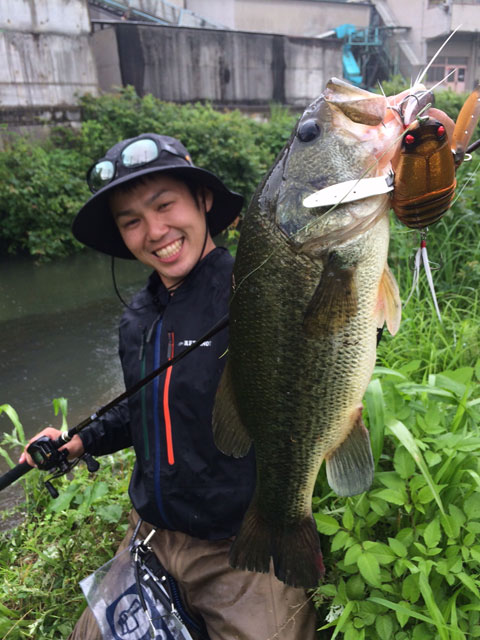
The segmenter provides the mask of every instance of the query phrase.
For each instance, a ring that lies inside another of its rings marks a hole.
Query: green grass
[[[0,637],[10,640],[20,640],[36,638],[44,640],[59,640],[67,637],[86,604],[77,582],[111,559],[126,529],[127,515],[130,509],[127,488],[133,461],[133,451],[125,451],[112,456],[102,456],[100,472],[91,476],[82,463],[72,473],[52,482],[61,493],[55,501],[51,499],[44,485],[45,474],[36,470],[29,471],[21,481],[25,490],[25,502],[17,507],[15,517],[21,516],[21,523],[9,530],[0,532]],[[11,418],[13,426],[12,433],[3,435],[0,452],[10,465],[15,466],[9,452],[25,443],[22,425],[15,410],[7,404],[0,407]]]
[[[437,319],[424,273],[417,290],[403,309],[401,328],[395,338],[386,334],[378,347],[377,367],[364,400],[376,466],[375,480],[370,491],[346,500],[333,496],[321,471],[313,501],[327,568],[326,582],[315,593],[322,627],[318,637],[351,640],[463,640],[480,637],[480,443],[480,315],[479,311],[480,253],[478,234],[478,174],[461,190],[468,172],[464,167],[459,176],[459,196],[452,209],[428,233],[430,261],[439,263],[433,274],[443,321]],[[419,243],[418,235],[392,220],[392,236],[389,261],[399,283],[402,301],[407,299],[411,289],[413,256]]]
[[[464,164],[458,174],[457,200],[450,211],[428,233],[428,247],[431,263],[438,263],[433,274],[443,322],[437,319],[423,273],[418,288],[404,308],[400,330],[394,338],[385,333],[378,349],[377,368],[364,400],[377,471],[371,490],[353,498],[338,498],[328,489],[322,468],[313,501],[327,569],[326,581],[315,593],[321,628],[319,638],[342,638],[346,640],[463,640],[480,637],[480,397],[480,248],[478,228],[480,182],[475,163]],[[21,506],[23,522],[15,528],[0,534],[0,637],[10,640],[66,638],[85,604],[77,582],[108,561],[124,533],[128,505],[127,488],[133,456],[130,451],[101,459],[101,470],[95,477],[78,467],[72,476],[56,482],[62,494],[57,501],[50,500],[39,472],[31,471],[23,480],[26,502]],[[401,226],[392,216],[392,235],[389,261],[405,302],[411,290],[413,257],[419,243],[418,233]],[[12,465],[11,452],[25,440],[20,421],[11,407],[3,406],[14,424],[12,434],[3,435],[0,452]],[[292,126],[283,111],[272,134],[272,147]],[[118,106],[121,113],[131,96],[125,93]],[[130,108],[132,127],[137,125],[137,114]]]

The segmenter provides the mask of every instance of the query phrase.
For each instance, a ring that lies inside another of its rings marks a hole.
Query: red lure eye
[[[414,143],[415,141],[415,137],[411,134],[406,134],[404,138],[405,144],[410,145]]]
[[[439,125],[436,132],[437,137],[440,138],[444,137],[444,136],[446,132],[445,128],[443,125]]]

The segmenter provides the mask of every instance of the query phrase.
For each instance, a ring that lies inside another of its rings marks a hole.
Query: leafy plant
[[[25,475],[21,481],[25,484],[26,503],[20,505],[22,520],[16,527],[0,533],[0,636],[12,640],[24,640],[34,638],[51,639],[66,638],[86,604],[77,582],[91,573],[112,557],[126,529],[127,514],[130,508],[127,487],[134,453],[128,451],[102,457],[100,471],[93,477],[83,465],[76,467],[74,477],[64,477],[54,481],[60,497],[53,501],[44,487],[42,473],[34,470]],[[16,412],[10,405],[1,405],[0,412],[7,413],[13,424],[12,434],[4,434],[1,442],[0,453],[10,465],[14,465],[5,447],[23,446],[25,442],[23,428]],[[62,411],[65,418],[66,403],[64,399],[54,400],[55,413]]]
[[[10,133],[0,154],[0,253],[28,252],[39,260],[46,260],[66,255],[83,247],[74,239],[70,230],[73,217],[90,196],[85,179],[88,167],[118,141],[151,131],[179,138],[189,150],[195,163],[219,175],[230,188],[243,194],[247,204],[256,187],[290,134],[295,118],[278,105],[272,105],[270,120],[256,120],[236,111],[217,112],[210,104],[191,104],[179,105],[163,102],[150,95],[140,98],[130,86],[113,95],[106,94],[97,98],[85,95],[81,100],[83,119],[80,131],[58,126],[46,141],[40,142]]]
[[[414,379],[420,363],[416,361],[395,370],[378,368],[366,395],[367,416],[377,465],[374,484],[370,491],[357,497],[342,500],[321,492],[314,500],[320,509],[315,515],[320,533],[330,536],[322,542],[326,549],[327,582],[317,590],[317,603],[326,618],[338,616],[321,629],[335,627],[334,637],[341,631],[345,639],[391,640],[423,639],[462,640],[468,637],[480,637],[478,600],[480,596],[480,546],[476,544],[480,526],[480,434],[478,428],[480,416],[480,359],[476,365],[430,375],[422,385]]]

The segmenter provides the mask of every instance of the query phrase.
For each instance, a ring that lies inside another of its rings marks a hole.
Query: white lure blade
[[[434,304],[437,315],[439,319],[440,323],[442,323],[442,320],[435,292],[434,285],[427,253],[426,242],[422,239],[421,249],[422,259],[430,290]]]
[[[415,257],[415,261],[413,277],[411,290],[404,304],[407,305],[413,294],[416,289],[418,295],[418,286],[421,263],[422,258],[421,247],[417,250]]]
[[[418,294],[418,286],[420,271],[422,263],[424,267],[428,283],[434,304],[435,309],[440,322],[442,324],[442,320],[435,291],[426,245],[426,241],[425,237],[422,237],[420,246],[415,255],[415,262],[412,286],[410,293],[405,303],[406,306],[416,288]]]
[[[333,206],[341,203],[345,203],[387,193],[393,190],[393,182],[389,176],[379,176],[377,177],[346,181],[329,186],[306,197],[303,201],[303,207],[310,208]]]

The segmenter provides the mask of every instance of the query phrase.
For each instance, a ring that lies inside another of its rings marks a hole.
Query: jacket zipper
[[[157,506],[161,517],[167,528],[175,530],[166,513],[162,495],[161,484],[162,448],[160,434],[161,425],[160,414],[161,410],[160,403],[160,384],[159,375],[152,381],[153,389],[153,414],[155,451],[154,456],[154,487]],[[160,348],[162,328],[162,320],[156,326],[155,337],[154,360],[153,366],[156,368],[160,365]]]
[[[149,441],[147,421],[146,392],[146,388],[145,386],[140,390],[141,410],[141,416],[142,428],[145,451],[145,459],[149,460],[150,455],[149,446]],[[140,378],[144,378],[146,374],[146,351],[145,347],[147,339],[146,332],[146,328],[144,328],[142,335],[141,347],[139,357],[141,362],[140,373]]]
[[[167,453],[168,464],[173,465],[175,462],[173,447],[172,431],[169,404],[169,389],[172,372],[172,366],[169,366],[166,372],[163,393],[163,405]],[[168,332],[168,343],[167,360],[171,360],[174,356],[174,332]]]

